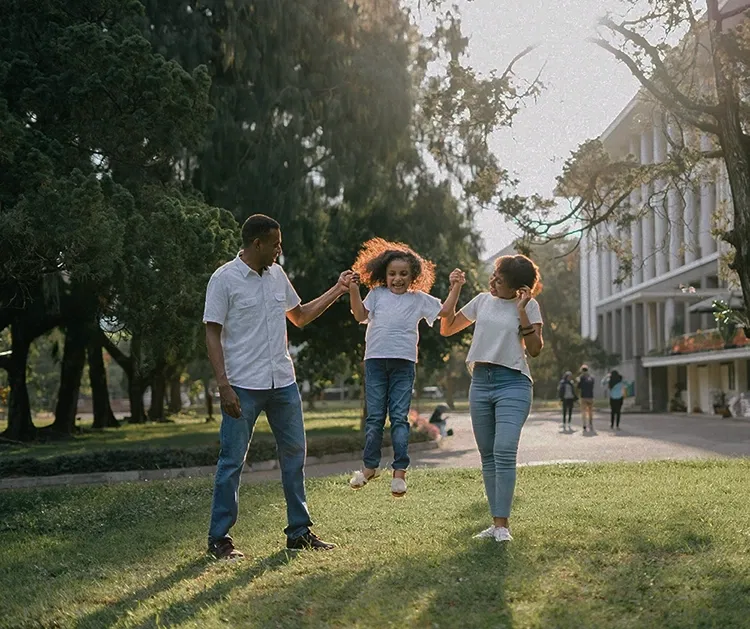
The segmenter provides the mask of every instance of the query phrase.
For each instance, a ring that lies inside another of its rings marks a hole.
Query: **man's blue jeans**
[[[532,400],[532,383],[522,372],[497,365],[479,363],[474,366],[469,398],[473,430],[481,458],[484,483],[492,517],[509,518],[516,479],[516,462],[521,430],[529,414]]]
[[[385,359],[376,358],[365,360],[365,389],[367,412],[363,458],[364,466],[369,469],[376,469],[380,466],[382,441],[387,413],[390,417],[391,427],[391,438],[394,451],[393,470],[406,470],[409,465],[408,446],[410,427],[408,418],[415,376],[415,362],[402,359]]]
[[[284,388],[264,390],[251,390],[233,387],[239,398],[241,409],[241,418],[234,418],[222,412],[222,422],[220,432],[220,453],[216,472],[209,535],[209,543],[230,537],[228,533],[237,520],[238,512],[240,476],[244,464],[256,421],[261,411],[265,412],[276,441],[283,489],[286,501],[288,526],[284,529],[288,538],[295,538],[306,533],[312,524],[306,502],[304,468],[306,453],[306,443],[301,400],[297,384],[292,384]]]

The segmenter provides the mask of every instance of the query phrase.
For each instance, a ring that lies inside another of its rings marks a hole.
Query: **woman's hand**
[[[531,289],[527,286],[523,286],[517,290],[516,297],[516,305],[519,311],[525,311],[525,309],[532,297],[531,293]]]
[[[465,273],[456,267],[451,273],[449,277],[450,286],[451,288],[455,285],[461,286],[465,284],[466,280]]]

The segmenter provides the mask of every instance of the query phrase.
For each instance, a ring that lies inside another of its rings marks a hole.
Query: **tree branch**
[[[650,43],[645,37],[636,32],[621,25],[608,18],[601,19],[601,24],[621,35],[631,42],[643,49],[650,58],[658,75],[674,101],[678,102],[683,107],[693,112],[715,116],[721,112],[718,106],[701,105],[682,93],[674,83],[666,67],[657,48]]]
[[[745,6],[740,7],[724,12],[719,12],[717,21],[723,21],[731,18],[746,12],[750,9],[750,4],[746,4]]]
[[[632,73],[650,93],[668,109],[675,109],[675,100],[665,93],[652,81],[648,79],[636,62],[629,56],[602,38],[592,38],[587,41],[596,45],[605,50],[614,56],[628,67]],[[719,135],[719,129],[718,125],[711,124],[687,112],[680,114],[694,127],[715,135]]]
[[[100,330],[99,334],[102,345],[104,348],[117,363],[126,373],[130,378],[132,374],[132,358],[124,354],[102,330]]]
[[[529,46],[516,55],[512,59],[501,76],[500,77],[501,82],[509,77],[512,74],[514,65],[521,59],[529,54],[537,48],[539,44],[534,44]]]

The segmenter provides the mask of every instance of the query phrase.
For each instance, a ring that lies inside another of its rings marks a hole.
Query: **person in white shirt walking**
[[[326,551],[335,547],[311,532],[312,523],[306,501],[304,471],[306,443],[301,400],[288,347],[286,320],[301,328],[318,317],[341,296],[348,292],[352,271],[342,272],[336,285],[310,303],[303,304],[282,268],[275,262],[282,252],[280,224],[268,216],[257,214],[248,218],[242,226],[243,248],[236,258],[219,268],[208,282],[203,320],[205,324],[208,355],[218,384],[221,401],[220,453],[216,472],[208,540],[209,552],[219,559],[237,559],[245,556],[236,549],[229,533],[237,520],[240,478],[255,424],[260,412],[265,412],[277,444],[283,489],[287,508],[287,548],[291,550],[313,549]]]
[[[362,470],[356,472],[350,480],[350,486],[357,490],[378,475],[386,414],[390,419],[394,455],[391,491],[394,497],[403,497],[407,490],[405,475],[409,465],[408,446],[410,428],[408,418],[414,382],[418,350],[418,324],[423,319],[432,326],[435,319],[455,310],[464,275],[458,268],[452,272],[450,293],[444,307],[439,299],[428,294],[434,282],[434,263],[424,259],[406,245],[375,238],[365,243],[353,267],[355,275],[350,285],[350,297],[353,315],[358,322],[367,323],[365,358],[365,392],[367,412]],[[363,303],[359,285],[360,281],[371,288]]]
[[[472,376],[470,391],[470,411],[473,429],[482,462],[482,472],[493,525],[474,536],[504,542],[512,540],[508,525],[516,478],[517,451],[522,428],[530,412],[532,397],[532,381],[526,355],[538,356],[543,347],[542,320],[539,305],[532,297],[541,290],[539,269],[528,257],[518,255],[498,257],[490,281],[489,292],[480,293],[457,314],[453,311],[441,320],[441,333],[446,336],[454,334],[477,322],[467,360]]]

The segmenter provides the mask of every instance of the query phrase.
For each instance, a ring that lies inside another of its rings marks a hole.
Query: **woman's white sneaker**
[[[513,539],[511,535],[509,530],[505,527],[495,527],[494,537],[497,542],[505,542],[510,541]]]
[[[406,494],[407,488],[407,484],[403,478],[393,477],[391,484],[391,492],[394,497],[402,497]]]
[[[473,536],[474,539],[489,538],[495,538],[496,527],[493,525],[477,534]]]

